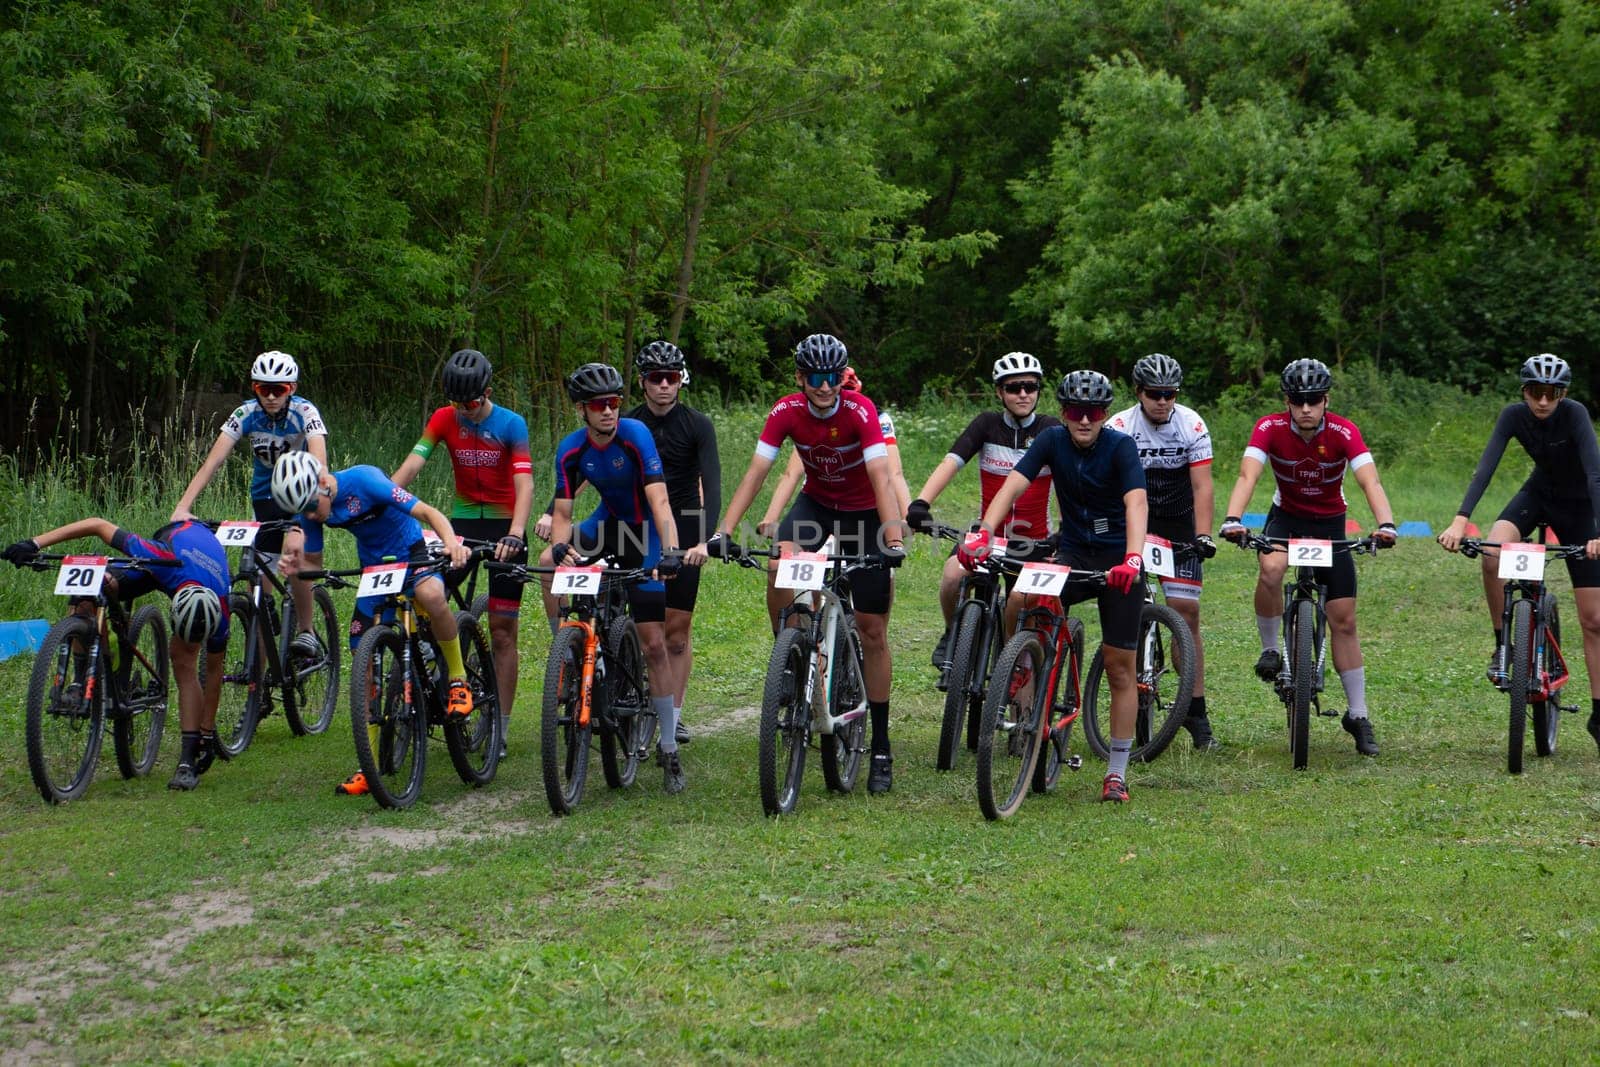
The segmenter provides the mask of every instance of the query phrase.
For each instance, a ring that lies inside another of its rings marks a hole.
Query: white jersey
[[[1150,422],[1139,403],[1110,417],[1107,425],[1133,437],[1146,477],[1152,530],[1158,520],[1164,528],[1179,521],[1192,523],[1194,504],[1190,468],[1211,464],[1213,458],[1212,443],[1208,428],[1198,414],[1186,406],[1175,404],[1168,422],[1158,425]]]

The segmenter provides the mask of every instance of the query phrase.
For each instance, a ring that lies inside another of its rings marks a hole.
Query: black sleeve
[[[985,429],[985,417],[980,414],[971,421],[966,428],[952,444],[947,453],[957,455],[965,465],[979,452],[983,444]]]
[[[698,461],[703,494],[702,509],[709,518],[709,524],[715,525],[721,513],[720,459],[714,425],[708,416],[700,414]]]
[[[1470,483],[1457,514],[1468,518],[1490,483],[1507,445],[1512,437],[1512,428],[1519,409],[1526,405],[1512,404],[1503,409],[1475,469]]]
[[[1573,436],[1578,446],[1578,456],[1593,514],[1600,520],[1600,444],[1597,440],[1595,429],[1584,406],[1576,401],[1563,401],[1563,407],[1570,403],[1574,425]]]

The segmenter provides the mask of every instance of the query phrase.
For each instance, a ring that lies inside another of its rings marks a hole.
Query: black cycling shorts
[[[610,518],[597,520],[592,515],[589,520],[573,527],[572,547],[585,557],[610,556],[623,568],[654,568],[660,556],[660,545],[652,523],[631,524]],[[664,622],[666,604],[664,583],[660,581],[648,581],[628,586],[629,609],[635,622],[639,624]]]
[[[1137,646],[1144,602],[1144,583],[1137,579],[1126,594],[1107,586],[1099,588],[1069,581],[1063,593],[1062,604],[1067,607],[1092,599],[1097,601],[1103,644],[1132,652]],[[1126,557],[1121,549],[1081,556],[1058,556],[1056,562],[1076,569],[1095,570],[1108,570],[1123,563]]]
[[[1507,521],[1516,525],[1522,538],[1530,537],[1539,523],[1547,524],[1562,544],[1582,544],[1598,536],[1596,518],[1590,511],[1588,501],[1574,502],[1550,498],[1530,488],[1531,482],[1525,484],[1500,513],[1497,521]],[[1566,561],[1573,588],[1590,588],[1600,586],[1600,561],[1579,558]]]
[[[268,499],[252,500],[252,506],[254,517],[257,521],[264,522],[294,518],[295,516],[278,506],[274,500]],[[260,532],[255,541],[255,546],[258,551],[271,555],[281,554],[285,530]]]
[[[1319,518],[1293,516],[1275,505],[1270,510],[1263,531],[1263,536],[1285,538],[1308,538],[1338,541],[1346,538],[1346,515],[1342,513],[1336,516]],[[1357,577],[1353,558],[1349,551],[1335,550],[1333,567],[1322,570],[1319,576],[1327,587],[1327,601],[1356,597]]]
[[[876,510],[840,511],[820,504],[802,491],[779,525],[773,541],[792,542],[802,551],[812,551],[820,547],[830,534],[837,539],[839,555],[876,553],[880,550],[881,521]],[[852,604],[855,612],[888,615],[892,604],[891,570],[880,567],[856,571],[851,578]]]
[[[524,585],[502,573],[494,571],[480,571],[479,584],[481,588],[484,574],[488,576],[488,613],[515,617],[519,614]],[[496,541],[510,533],[510,518],[451,518],[451,524],[457,535],[469,540]],[[453,587],[463,583],[468,572],[451,572],[446,570],[443,574]],[[525,547],[522,552],[509,558],[507,562],[526,563],[529,557]]]
[[[701,574],[701,567],[682,566],[676,578],[666,583],[665,608],[692,613],[696,607]],[[674,519],[680,547],[686,549],[705,540],[703,511],[697,508],[691,511],[674,510]]]

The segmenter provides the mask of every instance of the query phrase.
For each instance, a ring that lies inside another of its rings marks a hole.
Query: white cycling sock
[[[1262,651],[1279,649],[1279,637],[1281,629],[1281,618],[1276,616],[1262,616],[1257,615],[1256,619]]]
[[[678,748],[675,736],[677,719],[677,713],[671,696],[651,697],[652,708],[658,717],[660,725],[660,739],[659,746],[663,752],[674,752]]]
[[[1133,743],[1132,737],[1121,739],[1112,737],[1110,741],[1110,751],[1108,761],[1108,775],[1115,775],[1126,780],[1126,772]]]
[[[1353,719],[1367,718],[1368,714],[1365,697],[1365,687],[1364,666],[1338,672],[1346,697],[1348,705],[1347,714]]]

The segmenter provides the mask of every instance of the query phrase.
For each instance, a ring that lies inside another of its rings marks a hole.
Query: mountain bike
[[[946,695],[935,767],[940,770],[953,770],[965,735],[967,749],[977,749],[980,722],[990,671],[1005,642],[1003,623],[1007,592],[1002,562],[1005,558],[1006,538],[993,538],[991,555],[963,574],[958,591],[958,605],[950,623],[951,659],[941,682]],[[935,536],[959,543],[966,534],[957,528],[935,523],[932,530]],[[1017,571],[1014,566],[1009,573],[1014,577]]]
[[[238,548],[241,553],[234,584],[244,587],[228,597],[232,620],[216,723],[218,754],[225,760],[241,754],[250,744],[261,720],[274,712],[276,699],[281,698],[285,720],[294,736],[322,733],[329,727],[336,709],[340,684],[342,644],[337,617],[329,590],[320,584],[313,589],[313,629],[322,651],[309,657],[291,647],[297,630],[293,596],[273,567],[274,557],[260,551],[255,542],[259,533],[286,531],[296,526],[294,520],[206,523],[226,548]]]
[[[350,570],[301,570],[297,577],[345,587],[356,584],[358,597],[385,596],[374,616],[380,619],[362,635],[353,655],[350,697],[351,727],[358,763],[376,801],[384,808],[408,808],[418,799],[425,773],[429,735],[436,726],[442,732],[452,763],[463,783],[476,788],[493,781],[499,760],[501,734],[498,688],[489,641],[470,611],[456,612],[461,654],[474,704],[471,714],[459,717],[446,715],[447,677],[444,658],[428,621],[418,611],[412,595],[415,583],[446,568],[448,560],[432,554],[422,563],[389,562]],[[473,561],[484,558],[484,549],[473,549]],[[358,584],[346,580],[360,575]]]
[[[1151,762],[1166,750],[1186,719],[1193,694],[1197,657],[1193,633],[1175,609],[1155,600],[1151,566],[1145,567],[1144,597],[1136,656],[1138,703],[1130,762]],[[1110,688],[1105,682],[1103,651],[1097,650],[1089,667],[1084,708],[1084,736],[1092,752],[1102,760],[1110,757]],[[1192,545],[1170,546],[1169,564],[1193,552]]]
[[[1104,585],[1106,572],[1078,570],[1051,563],[1012,564],[1003,560],[1001,566],[1018,566],[1019,577],[1015,588],[1027,595],[1015,632],[1002,649],[992,670],[984,702],[977,747],[977,792],[980,810],[989,821],[1008,818],[1018,810],[1029,789],[1040,794],[1055,789],[1062,766],[1078,770],[1082,758],[1067,751],[1071,730],[1082,711],[1082,670],[1085,635],[1082,621],[1067,615],[1060,597],[1068,582]]]
[[[132,559],[41,553],[25,566],[41,571],[58,562],[57,594],[72,597],[72,613],[57,621],[46,634],[33,660],[25,706],[25,739],[30,776],[46,802],[61,803],[81,796],[92,780],[103,741],[105,719],[110,719],[118,769],[126,780],[148,774],[157,760],[167,715],[170,672],[168,635],[163,611],[153,605],[140,606],[129,616],[124,605],[102,588],[107,566],[148,572],[153,567],[181,565],[175,560]]]
[[[1304,769],[1308,762],[1309,722],[1313,708],[1318,716],[1338,718],[1339,711],[1321,708],[1320,699],[1324,686],[1327,653],[1326,584],[1320,572],[1332,567],[1335,553],[1343,551],[1356,555],[1375,555],[1380,545],[1371,535],[1355,540],[1326,540],[1259,536],[1246,531],[1238,544],[1259,554],[1281,551],[1288,554],[1290,563],[1298,567],[1294,581],[1285,580],[1283,621],[1284,651],[1281,668],[1274,682],[1275,693],[1285,706],[1293,768]]]
[[[1586,545],[1545,546],[1543,526],[1539,528],[1534,544],[1497,543],[1478,539],[1463,539],[1459,552],[1472,559],[1488,549],[1500,550],[1499,576],[1505,580],[1501,633],[1504,638],[1489,680],[1509,698],[1507,769],[1510,774],[1521,774],[1528,704],[1533,706],[1535,752],[1542,758],[1556,751],[1560,712],[1577,712],[1577,706],[1559,704],[1558,695],[1570,679],[1560,644],[1560,621],[1556,599],[1548,590],[1543,579],[1545,560],[1584,558]]]

